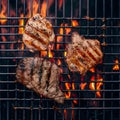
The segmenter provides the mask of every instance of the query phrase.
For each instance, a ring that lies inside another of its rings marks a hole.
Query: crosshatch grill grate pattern
[[[119,69],[113,69],[114,64],[115,65],[114,61],[118,59],[117,67],[119,68],[120,42],[120,28],[120,1],[118,0],[55,0],[1,0],[0,3],[0,69],[0,120],[63,120],[105,120],[107,119],[112,120],[116,120],[120,119],[120,73]],[[55,61],[61,68],[62,72],[61,74],[60,85],[62,89],[66,96],[65,102],[63,105],[55,103],[54,101],[39,95],[28,89],[22,85],[16,82],[15,73],[16,68],[19,60],[25,57],[29,57],[32,56],[45,56],[45,57]],[[71,32],[78,31],[79,33],[87,38],[96,38],[100,41],[102,46],[102,50],[104,54],[103,62],[95,68],[95,72],[88,72],[84,78],[81,77],[79,73],[72,73],[69,71],[65,62],[65,51],[66,46],[70,41]],[[51,51],[47,50],[40,53],[39,52],[31,53],[23,46],[22,41],[22,33],[26,22],[31,16],[38,12],[45,16],[52,22],[55,32],[56,37],[54,45]],[[102,85],[100,88],[100,90],[96,88],[93,90],[89,88],[89,84],[96,83],[97,85],[98,80],[97,74],[102,78]],[[81,83],[87,84],[85,88],[80,87]],[[91,78],[94,76],[95,81],[91,82]],[[65,87],[66,83],[67,83],[69,87]],[[97,92],[100,92],[100,96],[98,96]],[[69,99],[69,94],[71,96]]]

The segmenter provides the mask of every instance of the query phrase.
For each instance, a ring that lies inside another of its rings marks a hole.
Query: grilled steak
[[[52,26],[52,25],[48,20],[39,14],[37,14],[35,15],[26,22],[28,23],[26,23],[24,32],[23,37],[23,41],[25,44],[30,50],[30,51],[41,50],[46,50],[48,46],[49,42],[55,41],[54,40],[54,36],[55,38],[54,32]]]
[[[94,67],[94,66],[102,61],[103,54],[100,47],[100,42],[97,40],[89,39],[85,39],[85,38],[80,36],[77,32],[74,32],[72,35],[72,44],[69,44],[67,48],[66,63],[67,61],[68,66],[71,71],[79,71],[81,75],[85,75],[85,74],[90,68]]]
[[[20,61],[16,70],[16,75],[17,81],[18,81],[24,85],[28,88],[34,90],[36,93],[41,94],[46,97],[54,99],[55,101],[59,103],[63,103],[65,98],[63,92],[60,90],[59,85],[60,70],[58,66],[56,64],[52,63],[49,61],[42,58],[34,57],[36,58],[30,57],[32,58],[25,58]]]

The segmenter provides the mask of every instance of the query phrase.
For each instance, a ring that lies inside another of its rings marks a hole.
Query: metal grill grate
[[[120,42],[120,11],[120,0],[0,0],[0,66],[0,120],[64,120],[116,120],[120,119],[120,72],[119,68]],[[50,59],[54,59],[55,62],[61,67],[62,73],[61,72],[60,86],[62,87],[62,91],[65,93],[66,97],[65,103],[61,105],[56,103],[52,100],[38,95],[24,86],[16,82],[15,74],[17,65],[19,60],[25,57],[36,56],[36,55]],[[68,70],[67,65],[64,60],[65,60],[65,50],[66,46],[70,41],[71,33],[74,31],[78,31],[79,33],[87,38],[96,38],[101,42],[102,50],[104,54],[103,62],[100,65],[96,66],[95,71],[89,71],[83,79],[79,73],[72,73]],[[55,41],[53,44],[53,48],[50,52],[49,50],[35,53],[31,53],[27,50],[22,42],[22,35],[26,21],[33,15],[37,12],[43,14],[48,19],[52,22],[56,36]],[[90,86],[90,84],[94,86],[92,89]],[[97,89],[98,84],[101,86]],[[66,82],[69,87],[67,89]],[[91,80],[94,78],[94,81]]]

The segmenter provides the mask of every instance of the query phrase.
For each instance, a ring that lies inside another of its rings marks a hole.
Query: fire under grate
[[[54,0],[1,0],[0,3],[0,120],[67,120],[120,120],[120,70],[119,66],[120,52],[120,11],[120,0]],[[64,104],[59,104],[52,100],[39,95],[17,82],[15,77],[16,73],[16,68],[19,61],[20,60],[26,57],[31,57],[38,56],[53,60],[61,69],[60,86],[66,97]],[[66,49],[67,44],[71,42],[70,36],[73,31],[77,31],[86,38],[90,38],[97,39],[100,41],[102,49],[104,55],[102,63],[93,68],[88,72],[84,78],[78,73],[74,73],[70,72],[65,61]],[[24,29],[24,27],[28,19],[36,13],[40,13],[52,22],[54,28],[55,34],[55,41],[52,45],[52,49],[44,51],[38,52],[33,53],[29,52],[22,42],[22,36]]]

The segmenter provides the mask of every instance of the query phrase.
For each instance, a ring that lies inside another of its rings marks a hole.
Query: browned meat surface
[[[53,98],[58,102],[63,103],[63,101],[64,97],[62,92],[59,88],[59,84],[60,70],[56,64],[52,64],[51,69],[51,75],[49,80],[48,91],[48,96],[49,98]],[[59,99],[60,98],[62,99]]]
[[[35,15],[26,22],[28,23],[26,23],[24,32],[23,37],[23,41],[27,47],[28,49],[29,47],[30,51],[41,50],[46,50],[48,46],[49,42],[50,42],[54,41],[54,37],[55,37],[52,25],[48,20],[39,14],[37,14]]]
[[[63,103],[65,98],[63,92],[60,90],[59,85],[60,70],[58,66],[56,64],[52,63],[49,61],[42,58],[34,57],[30,57],[32,58],[25,58],[19,62],[18,66],[16,70],[16,75],[17,81],[18,81],[24,85],[28,88],[34,90],[36,93],[41,94],[46,97],[54,99],[55,101],[59,103]]]
[[[100,42],[97,40],[89,39],[85,39],[85,38],[80,36],[77,32],[74,32],[72,35],[72,44],[69,44],[67,48],[66,63],[67,61],[68,66],[71,71],[79,71],[81,75],[85,75],[85,74],[88,70],[96,65],[102,61],[103,54],[100,47]]]

